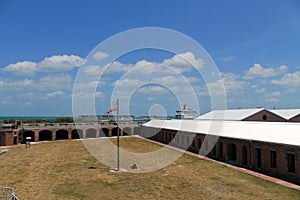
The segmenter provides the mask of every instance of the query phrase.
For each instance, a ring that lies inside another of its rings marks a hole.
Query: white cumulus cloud
[[[300,84],[300,71],[297,71],[297,72],[285,74],[281,79],[277,80],[275,80],[275,79],[270,82],[273,84],[285,86],[298,86],[299,88]]]
[[[248,70],[243,78],[249,80],[257,78],[265,78],[272,77],[277,75],[286,73],[288,68],[287,67],[286,65],[283,65],[278,68],[279,69],[269,68],[264,68],[259,64],[256,63]]]
[[[33,62],[25,61],[21,62],[18,62],[14,64],[10,64],[3,68],[2,72],[9,72],[16,75],[33,76],[38,70],[37,64]]]
[[[97,61],[103,60],[104,59],[110,56],[108,54],[104,52],[99,51],[93,54],[93,58]]]
[[[169,59],[165,59],[162,63],[163,65],[170,66],[176,68],[179,72],[188,71],[192,68],[190,67],[195,67],[198,69],[203,67],[203,63],[202,59],[196,59],[193,53],[191,52],[184,52],[186,53],[178,54]]]
[[[55,56],[48,57],[44,59],[40,62],[35,62],[25,61],[19,62],[5,66],[2,70],[4,72],[8,72],[18,76],[33,76],[38,72],[56,72],[69,70],[75,67],[79,67],[83,60],[81,57],[73,55],[53,55]]]
[[[57,55],[49,57],[48,57],[39,63],[38,64],[38,68],[43,71],[53,72],[70,70],[71,69],[74,67],[76,67],[80,66],[80,65],[83,60],[81,57],[73,55]]]

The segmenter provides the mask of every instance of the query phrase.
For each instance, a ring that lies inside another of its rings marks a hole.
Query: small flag
[[[117,105],[114,105],[114,106],[109,109],[109,110],[105,112],[105,115],[108,115],[112,112],[117,110],[118,109]]]

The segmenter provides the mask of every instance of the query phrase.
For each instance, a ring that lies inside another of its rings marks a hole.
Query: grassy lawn
[[[14,187],[17,195],[21,200],[48,199],[300,199],[300,192],[263,180],[239,172],[220,164],[199,159],[188,155],[184,155],[170,165],[166,167],[156,171],[148,173],[111,173],[108,167],[102,164],[88,152],[82,142],[78,141],[67,141],[63,142],[44,143],[32,145],[30,148],[19,147],[15,148],[10,148],[8,152],[0,155],[0,186]],[[132,152],[149,152],[157,150],[160,146],[135,137],[121,138],[121,145],[122,149]],[[84,141],[85,145],[100,145],[104,146],[108,139],[103,140],[92,140]],[[124,160],[121,159],[121,167],[129,166],[132,161]],[[110,140],[115,143],[115,138]],[[98,149],[93,153],[97,154]],[[111,151],[106,154],[110,155]]]

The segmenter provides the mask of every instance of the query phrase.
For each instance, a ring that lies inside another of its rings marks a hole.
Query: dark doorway
[[[228,144],[228,161],[235,162],[237,161],[237,152],[236,145],[232,143],[230,144]]]
[[[256,148],[256,166],[257,168],[261,168],[261,149],[260,148]]]
[[[72,139],[81,139],[83,136],[83,131],[79,129],[75,129],[73,130],[72,131]]]
[[[243,165],[247,165],[247,148],[248,147],[244,146],[242,148],[242,163]]]
[[[288,172],[293,173],[295,173],[295,154],[289,153],[287,155],[287,162],[288,168]]]
[[[218,156],[219,158],[223,158],[223,142],[220,142],[219,145],[219,155]]]
[[[52,132],[49,130],[43,130],[39,132],[39,141],[52,141]]]
[[[56,140],[67,140],[68,138],[68,131],[64,129],[60,129],[62,130],[57,130],[56,133]]]
[[[103,129],[100,129],[100,137],[109,137],[109,129],[105,128],[101,128]]]
[[[112,136],[117,136],[117,134],[118,128],[116,127],[112,129]],[[120,128],[119,130],[119,136],[123,135],[122,134],[122,130]]]
[[[26,139],[26,137],[31,137],[31,140],[29,141],[34,142],[35,140],[35,133],[34,132],[30,130],[25,130],[27,131],[24,131],[23,137],[23,141],[21,142],[25,143]]]

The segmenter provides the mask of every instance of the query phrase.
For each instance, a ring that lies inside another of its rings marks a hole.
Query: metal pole
[[[119,129],[119,123],[118,125],[119,121],[119,99],[117,99],[117,171],[121,170],[120,169],[120,147],[119,134],[120,136]]]

